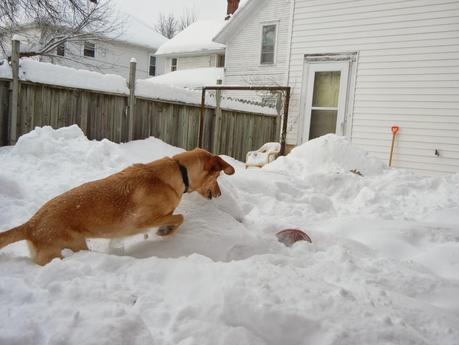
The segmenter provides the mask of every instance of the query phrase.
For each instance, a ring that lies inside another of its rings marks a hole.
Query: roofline
[[[153,55],[160,57],[167,57],[188,56],[196,56],[212,54],[225,53],[226,48],[222,48],[218,49],[210,49],[205,50],[205,49],[197,51],[183,52],[161,53],[156,53]]]
[[[252,10],[256,8],[260,4],[265,0],[248,0],[244,7],[235,12],[235,14],[229,19],[229,23],[223,27],[217,35],[213,39],[214,42],[225,44],[230,36],[232,35],[234,31],[240,28],[240,24],[248,17]]]
[[[130,45],[138,48],[142,48],[147,49],[151,51],[157,51],[161,45],[167,42],[167,40],[160,44],[155,47],[151,45],[146,45],[135,42],[129,41],[118,37],[114,38],[107,35],[100,35],[100,36],[88,39],[89,41],[94,40],[105,40],[109,43],[110,41]],[[11,27],[12,31],[19,30],[24,30],[36,28],[40,29],[40,25],[36,22],[29,22],[31,23],[19,24]],[[59,26],[47,24],[48,25],[56,27],[61,27],[65,30],[65,26]]]

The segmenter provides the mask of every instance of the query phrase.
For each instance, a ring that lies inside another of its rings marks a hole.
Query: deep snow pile
[[[185,222],[176,236],[170,239],[134,237],[126,240],[126,256],[109,255],[104,240],[91,240],[93,251],[77,253],[43,267],[34,266],[27,257],[26,244],[18,243],[0,250],[0,344],[200,344],[275,344],[459,344],[459,176],[420,177],[406,171],[390,169],[351,145],[346,139],[330,135],[309,142],[263,169],[244,169],[241,163],[226,157],[237,169],[235,176],[222,176],[220,182],[224,194],[220,199],[209,201],[193,194],[185,196],[178,211],[185,215]],[[0,148],[0,229],[6,229],[24,221],[49,198],[83,182],[108,175],[136,161],[148,161],[182,151],[153,138],[120,145],[105,141],[88,141],[77,126],[57,130],[39,128],[21,138],[15,147]],[[313,243],[298,243],[288,249],[276,241],[275,232],[288,227],[301,227],[311,235]],[[363,176],[351,173],[356,168]]]

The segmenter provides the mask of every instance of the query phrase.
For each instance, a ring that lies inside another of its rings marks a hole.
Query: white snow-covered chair
[[[256,167],[260,168],[269,163],[275,160],[278,155],[280,151],[281,147],[280,143],[274,142],[265,143],[261,148],[256,151],[251,151],[247,153],[246,160],[246,165],[245,163],[246,168],[252,167]]]

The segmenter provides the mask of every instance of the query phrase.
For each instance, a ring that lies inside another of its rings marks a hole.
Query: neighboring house
[[[408,0],[381,2],[370,0],[337,1],[333,0],[251,0],[239,9],[214,40],[226,46],[225,84],[252,84],[287,85],[292,87],[287,138],[287,144],[298,145],[325,133],[335,133],[349,137],[353,142],[386,161],[391,143],[391,125],[397,125],[401,128],[395,144],[394,165],[427,173],[459,172],[459,2],[447,0],[429,2],[422,0]]]
[[[165,60],[165,67],[166,71],[170,72],[182,70],[209,67],[223,67],[225,62],[225,45],[213,42],[212,39],[222,28],[227,23],[222,17],[222,20],[203,20],[195,22],[171,39],[162,45],[154,55]]]
[[[164,66],[161,60],[154,55],[160,45],[167,41],[163,36],[142,24],[132,19],[124,27],[120,34],[112,34],[111,37],[101,37],[100,39],[87,41],[68,41],[57,48],[53,56],[42,56],[38,59],[43,62],[49,62],[60,65],[82,69],[86,69],[108,74],[117,74],[127,78],[129,77],[129,63],[131,58],[135,58],[137,62],[136,78],[146,78],[164,73]],[[21,43],[24,49],[30,50],[39,45],[42,29],[37,25],[31,24],[22,26],[14,32],[21,38]]]

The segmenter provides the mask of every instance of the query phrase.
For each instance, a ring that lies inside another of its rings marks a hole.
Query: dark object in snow
[[[298,229],[284,229],[276,234],[276,236],[280,242],[289,247],[291,247],[295,242],[300,241],[306,241],[312,243],[311,238],[304,232]]]
[[[349,171],[352,173],[358,175],[362,177],[363,177],[363,175],[359,170],[355,169]]]

